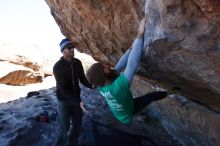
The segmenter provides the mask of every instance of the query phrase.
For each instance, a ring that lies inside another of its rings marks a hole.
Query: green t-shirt
[[[130,88],[130,84],[129,82],[123,73],[118,77],[117,77],[115,81],[110,84],[99,88],[100,92],[107,102],[113,114],[117,119],[123,123],[127,123],[130,122],[133,116],[133,110],[134,106],[132,93],[131,92],[129,88]]]

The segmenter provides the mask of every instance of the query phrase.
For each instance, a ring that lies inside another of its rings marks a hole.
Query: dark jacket
[[[55,77],[56,81],[57,91],[56,89],[57,95],[57,99],[60,101],[69,101],[71,102],[78,103],[81,101],[80,96],[80,92],[79,81],[85,86],[89,88],[92,88],[91,84],[88,81],[85,76],[83,68],[81,61],[75,58],[74,58],[73,62],[67,62],[62,56],[59,61],[56,62],[53,68],[53,73]]]

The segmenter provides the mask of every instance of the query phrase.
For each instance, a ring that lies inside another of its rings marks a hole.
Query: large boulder
[[[40,83],[43,81],[45,74],[43,71],[42,66],[35,62],[33,62],[27,58],[23,56],[21,56],[17,55],[19,56],[3,57],[2,55],[0,63],[0,67],[2,70],[0,74],[0,83],[3,84],[21,86],[26,85],[34,83]]]
[[[104,1],[96,0],[98,1],[88,0],[90,1],[76,0],[68,0],[63,2],[56,0],[46,0],[46,1],[50,8],[51,12],[60,28],[63,34],[72,40],[79,43],[78,49],[81,51],[91,55],[97,60],[107,62],[112,62],[112,65],[116,63],[118,59],[127,48],[131,45],[132,41],[135,37],[137,28],[140,20],[143,15],[144,7],[144,1],[137,0],[131,1],[123,1],[119,0],[111,1],[110,0]]]
[[[79,43],[79,50],[93,56],[96,60],[114,65],[120,57],[132,43],[137,33],[137,28],[141,18],[145,13],[148,17],[147,28],[145,34],[145,49],[140,72],[144,76],[166,86],[180,86],[183,90],[182,94],[206,105],[217,111],[220,111],[220,64],[219,60],[220,56],[220,37],[219,33],[220,23],[220,3],[216,0],[166,0],[130,1],[124,1],[118,0],[112,1],[108,0],[104,1],[96,0],[98,1],[88,0],[90,1],[74,0],[61,1],[55,0],[46,0],[56,21],[64,35]]]
[[[146,2],[146,13],[149,17],[148,22],[148,28],[146,32],[145,42],[147,46],[143,60],[143,71],[145,76],[167,85],[173,85],[180,86],[183,90],[182,94],[206,105],[217,111],[220,111],[220,69],[219,71],[220,65],[219,59],[220,55],[220,41],[219,28],[220,16],[219,1],[211,0],[194,0],[196,1],[188,0],[179,0],[151,1],[152,0]]]

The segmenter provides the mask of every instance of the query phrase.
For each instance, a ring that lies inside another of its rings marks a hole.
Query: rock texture
[[[163,115],[162,120],[163,118],[162,123],[164,127],[166,127],[168,133],[174,136],[173,137],[173,138],[178,140],[182,145],[187,146],[191,145],[192,146],[196,145],[207,146],[216,146],[220,144],[219,137],[220,139],[220,124],[219,126],[220,117],[217,113],[210,110],[207,110],[204,106],[196,104],[193,102],[189,101],[189,100],[179,96],[180,97],[172,98],[167,98],[167,100],[164,100],[160,102],[154,103],[158,105],[151,105],[158,107],[160,115]]]
[[[112,63],[114,64],[126,49],[131,45],[132,41],[135,37],[139,21],[143,15],[144,7],[144,1],[136,0],[122,1],[118,0],[114,1],[107,0],[103,1],[99,1],[89,0],[90,1],[76,0],[63,1],[55,0],[46,0],[51,9],[51,12],[62,31],[64,35],[73,40],[79,43],[79,50],[85,52],[91,55],[97,60],[106,62],[113,61]]]
[[[178,1],[167,0],[165,1],[148,1],[145,6],[149,17],[148,29],[146,32],[146,36],[145,40],[147,45],[148,52],[145,51],[143,62],[145,76],[152,78],[164,84],[180,86],[183,90],[183,95],[189,97],[209,106],[217,111],[220,111],[220,90],[219,86],[220,80],[220,71],[219,69],[220,65],[219,61],[220,53],[220,37],[219,30],[220,26],[218,22],[220,20],[219,16],[220,12],[219,9],[220,5],[219,1],[206,0],[194,1],[187,0],[185,1],[178,0]],[[208,13],[207,6],[213,9]]]
[[[1,57],[0,64],[0,66],[2,69],[0,76],[0,83],[3,84],[20,86],[35,83],[40,83],[43,81],[45,74],[43,71],[43,70],[42,66],[41,66],[35,62],[30,61],[30,60],[23,56],[19,56],[19,55],[17,56],[5,57]]]
[[[132,43],[136,35],[136,31],[140,20],[144,13],[148,16],[147,29],[145,33],[145,51],[142,63],[142,67],[141,71],[142,75],[148,78],[167,86],[180,86],[183,90],[182,95],[189,97],[202,103],[217,111],[220,111],[220,64],[219,60],[220,56],[220,37],[219,33],[220,23],[220,2],[217,0],[155,0],[142,1],[132,0],[125,1],[117,0],[113,1],[107,0],[103,1],[97,0],[98,1],[91,0],[87,1],[79,0],[70,0],[66,1],[52,0],[46,0],[56,21],[64,35],[79,43],[79,50],[93,56],[96,60],[114,65],[120,57]]]
[[[179,145],[186,146],[195,146],[199,145],[206,146],[215,146],[220,144],[220,133],[219,128],[220,114],[198,103],[181,96],[177,95],[170,95],[166,99],[156,102],[152,102],[144,111],[145,121],[154,121],[150,123],[154,123],[159,121],[170,135],[172,135],[172,138],[180,143]],[[158,86],[151,86],[146,80],[137,76],[132,85],[133,92],[137,97],[140,93],[144,94],[144,93],[162,89]],[[146,127],[145,123],[140,123],[144,129]],[[154,129],[148,129],[148,133]],[[137,119],[134,120],[138,123]],[[154,133],[150,134],[153,135]],[[136,89],[139,88],[139,90]]]
[[[95,121],[133,134],[140,135],[150,138],[157,146],[215,146],[220,145],[219,121],[220,119],[219,115],[214,112],[192,102],[182,97],[176,96],[169,97],[161,101],[152,103],[140,114],[135,116],[131,123],[127,124],[122,124],[113,117],[106,103],[97,90],[91,90],[82,86],[81,85],[82,90],[81,95],[84,106],[84,122],[81,137],[86,136],[88,137],[91,127],[91,121]],[[1,146],[16,146],[43,145],[55,145],[60,130],[56,120],[56,108],[57,104],[55,87],[34,92],[29,92],[28,96],[6,103],[0,104],[0,138]],[[38,116],[45,112],[48,113],[50,123],[40,122]],[[142,85],[147,85],[142,81]],[[88,146],[91,144],[83,145]]]
[[[56,109],[57,105],[56,94],[55,88],[52,88],[44,90],[40,90],[37,95],[32,92],[28,94],[29,96],[12,101],[8,103],[0,104],[0,138],[1,146],[13,146],[48,145],[52,146],[56,145],[60,130],[58,124],[56,120]],[[82,127],[81,135],[79,141],[79,146],[91,146],[92,144],[91,138],[93,133],[92,128],[91,122],[95,121],[133,134],[140,135],[150,138],[157,146],[178,146],[178,143],[171,138],[161,124],[156,121],[151,121],[147,120],[145,115],[135,117],[138,118],[128,125],[122,124],[115,119],[112,115],[109,109],[104,100],[98,92],[84,87],[82,87],[82,100],[85,104],[84,118],[84,122]],[[38,117],[43,113],[47,113],[48,117],[48,122],[41,122]],[[81,144],[83,136],[90,139],[87,144]],[[142,127],[141,123],[145,123],[145,127]]]

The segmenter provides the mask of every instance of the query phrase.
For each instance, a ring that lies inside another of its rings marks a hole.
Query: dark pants
[[[83,113],[79,103],[77,104],[72,104],[66,101],[58,101],[58,121],[60,128],[60,136],[58,142],[59,144],[59,141],[63,141],[64,142],[62,145],[76,146],[78,141],[82,124],[82,119]],[[72,128],[70,129],[70,133],[69,138],[67,134],[69,130],[70,126],[70,119],[72,122]]]
[[[153,101],[161,100],[162,99],[166,97],[167,96],[167,92],[165,91],[157,91],[159,92],[154,92],[148,93],[145,95],[138,97],[134,99],[134,114],[136,114],[142,110]]]

